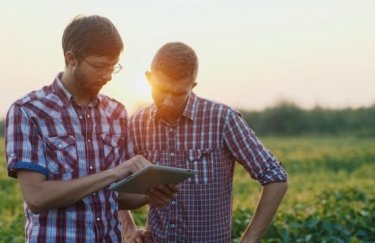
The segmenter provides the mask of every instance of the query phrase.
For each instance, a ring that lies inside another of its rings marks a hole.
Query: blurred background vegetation
[[[342,243],[375,242],[375,179],[374,175],[375,167],[375,105],[367,108],[333,110],[319,107],[309,110],[302,109],[292,103],[285,102],[261,111],[241,111],[243,116],[262,141],[283,164],[288,172],[289,180],[289,189],[285,198],[281,205],[277,215],[268,229],[262,242],[335,242]],[[24,223],[22,199],[16,180],[7,177],[3,134],[0,135],[0,243],[11,242],[24,242]],[[256,181],[251,180],[246,171],[240,166],[236,165],[234,179],[233,219],[232,242],[237,242],[254,211],[261,187]],[[146,221],[146,216],[147,207],[134,211],[134,219],[138,225],[144,225]],[[4,130],[4,120],[0,124],[0,132]]]
[[[317,107],[309,110],[303,109],[291,102],[282,102],[275,106],[261,111],[240,111],[245,119],[255,132],[260,135],[287,136],[319,134],[330,135],[346,135],[371,136],[375,136],[375,104],[366,108],[360,108],[354,109],[350,108],[340,109],[332,109]]]

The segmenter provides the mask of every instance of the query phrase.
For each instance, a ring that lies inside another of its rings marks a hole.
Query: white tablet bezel
[[[109,189],[119,192],[130,193],[145,194],[150,188],[165,184],[178,184],[195,174],[195,171],[189,169],[165,166],[157,165],[151,165],[133,174],[132,174],[120,181],[111,185]]]

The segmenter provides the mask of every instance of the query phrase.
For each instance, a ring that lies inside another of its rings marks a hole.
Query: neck
[[[177,123],[178,117],[166,117],[162,119],[170,125],[173,126]]]
[[[168,113],[162,112],[160,115],[161,118],[170,125],[172,125],[172,126],[176,124],[178,120],[182,115],[183,111],[183,108],[181,111],[177,112],[170,112]]]
[[[61,79],[62,82],[65,87],[73,97],[74,101],[79,105],[83,107],[85,107],[96,97],[93,97],[86,92],[80,87],[79,82],[74,82],[74,79],[70,72],[64,72]]]

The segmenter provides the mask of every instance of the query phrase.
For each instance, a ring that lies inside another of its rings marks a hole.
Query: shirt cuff
[[[272,168],[262,175],[258,180],[263,186],[270,183],[277,182],[284,182],[288,180],[288,177],[286,172],[281,165]]]
[[[12,167],[8,167],[8,176],[11,177],[17,178],[17,170],[21,170],[22,169],[40,173],[44,175],[48,178],[48,171],[46,168],[39,165],[35,163],[19,161],[17,163],[16,161]]]

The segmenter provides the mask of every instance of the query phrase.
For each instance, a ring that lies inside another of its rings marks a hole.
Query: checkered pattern
[[[268,150],[262,145],[253,132],[239,114],[227,106],[203,99],[191,94],[182,116],[175,126],[170,126],[159,118],[154,105],[146,108],[133,115],[129,123],[129,135],[133,141],[135,152],[143,155],[152,162],[158,164],[192,169],[197,171],[196,175],[182,183],[177,198],[168,205],[162,208],[150,208],[148,220],[148,227],[154,235],[154,242],[231,242],[232,183],[235,160],[239,163],[248,171],[252,178],[263,184],[279,181],[287,181],[286,173],[280,164]]]
[[[70,94],[64,87],[60,80],[60,74],[51,85],[29,94],[12,105],[7,115],[6,136],[6,152],[9,176],[16,177],[17,169],[26,169],[44,174],[48,180],[69,180],[82,177],[114,167],[125,158],[125,142],[127,122],[127,115],[123,106],[117,102],[101,95],[85,109],[77,105]],[[74,204],[66,208],[48,210],[40,214],[33,214],[25,203],[25,229],[27,242],[121,242],[121,236],[119,224],[117,217],[117,194],[112,192],[108,188],[104,189],[86,197]]]

